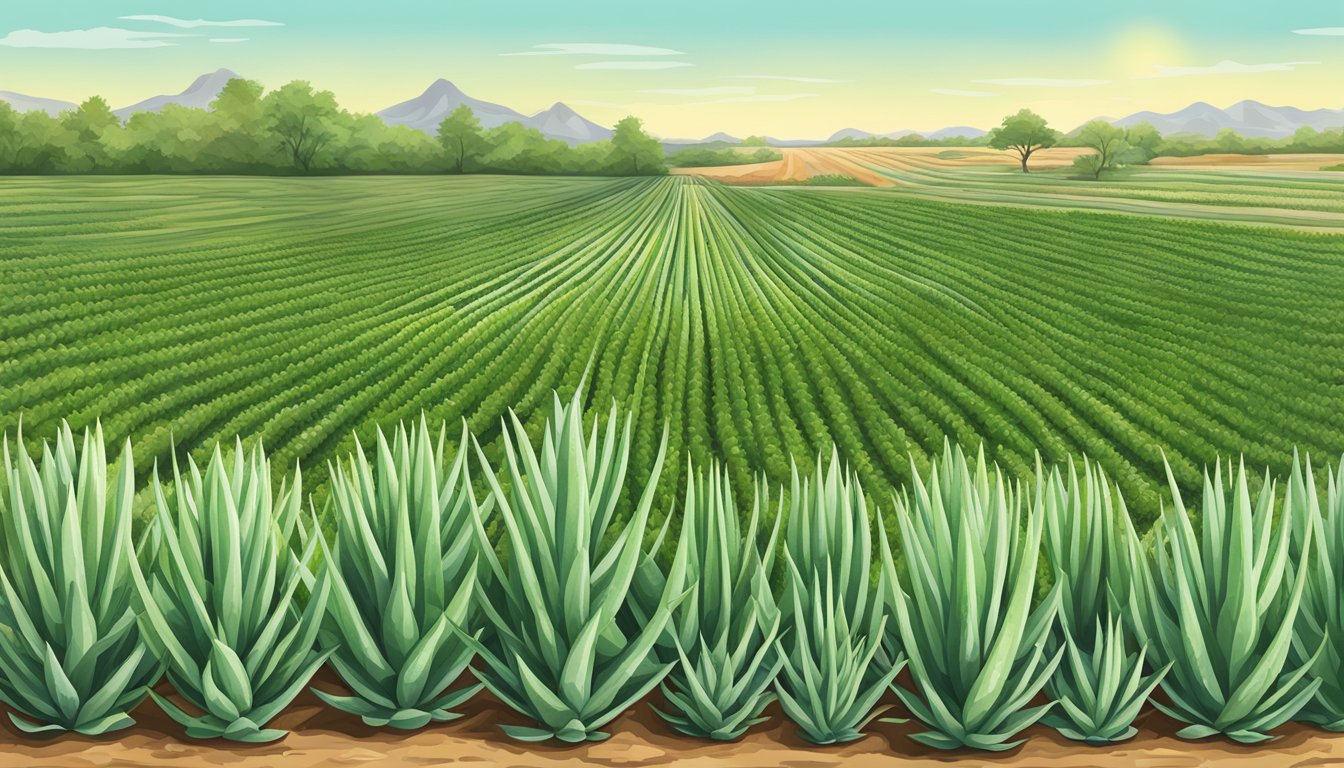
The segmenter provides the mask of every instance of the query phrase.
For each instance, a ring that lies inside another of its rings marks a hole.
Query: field
[[[745,185],[798,183],[819,175],[842,175],[904,195],[988,205],[1124,212],[1158,216],[1284,225],[1319,231],[1344,231],[1344,180],[1319,170],[1344,161],[1339,155],[1284,155],[1266,156],[1216,155],[1186,158],[1157,158],[1151,166],[1110,173],[1101,181],[1075,178],[1070,166],[1074,157],[1091,151],[1072,147],[1038,151],[1031,159],[1032,174],[1021,174],[1015,155],[982,148],[807,148],[780,150],[786,155],[782,161],[727,168],[678,169],[674,172]]]
[[[890,490],[946,438],[978,444],[1013,474],[1030,474],[1037,449],[1048,462],[1085,452],[1112,472],[1141,521],[1157,513],[1164,453],[1185,489],[1197,490],[1200,468],[1220,455],[1283,470],[1296,447],[1325,458],[1344,449],[1344,237],[1285,228],[1045,209],[1066,205],[1212,211],[1229,220],[1279,218],[1286,199],[1302,217],[1344,221],[1344,187],[1311,180],[1274,182],[1218,171],[1184,171],[1165,200],[1155,184],[1089,184],[1087,194],[1044,205],[1061,176],[1017,177],[933,155],[920,161],[862,161],[897,185],[922,184],[918,195],[883,189],[835,191],[731,187],[686,177],[645,180],[473,177],[297,179],[129,178],[8,179],[0,187],[0,429],[49,438],[62,417],[81,427],[100,418],[111,442],[132,438],[142,474],[176,446],[196,452],[235,435],[261,435],[279,467],[302,460],[318,483],[322,464],[381,426],[418,415],[469,423],[496,456],[500,416],[512,405],[534,430],[554,388],[571,390],[591,364],[588,404],[600,409],[616,398],[636,412],[634,470],[647,469],[666,421],[673,465],[723,456],[740,489],[759,471],[782,483],[793,456],[805,470],[834,441],[882,508]],[[946,202],[958,189],[1040,208]],[[666,472],[659,507],[665,510],[681,473]]]

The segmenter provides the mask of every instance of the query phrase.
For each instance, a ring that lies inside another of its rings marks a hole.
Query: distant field
[[[792,454],[805,466],[834,440],[883,505],[889,485],[908,476],[908,454],[939,448],[945,435],[973,444],[983,436],[990,454],[1018,473],[1030,471],[1036,448],[1049,460],[1086,452],[1113,472],[1142,517],[1155,512],[1163,450],[1187,487],[1218,453],[1283,468],[1295,445],[1324,460],[1344,450],[1344,236],[1158,218],[956,204],[873,190],[836,191],[729,187],[681,177],[652,180],[429,178],[53,178],[0,180],[0,428],[48,437],[64,415],[81,427],[100,417],[112,440],[133,435],[141,468],[168,456],[171,439],[194,450],[237,434],[263,436],[280,465],[303,459],[316,483],[322,462],[350,445],[350,434],[427,412],[432,419],[467,420],[488,441],[509,405],[529,419],[555,388],[573,387],[593,356],[592,406],[604,408],[614,397],[637,410],[637,470],[649,467],[662,422],[670,423],[672,465],[663,482],[667,492],[690,457],[724,456],[744,485],[757,470],[782,481]],[[933,162],[880,165],[881,173],[938,187]],[[1318,200],[1321,214],[1335,210],[1327,196],[1304,189],[1280,193]],[[988,172],[988,185],[1017,179]]]
[[[986,204],[1098,210],[1178,217],[1275,224],[1315,229],[1344,231],[1344,177],[1321,169],[1344,161],[1342,155],[1281,155],[1263,156],[1219,155],[1185,158],[1158,158],[1151,167],[1138,167],[1111,173],[1099,181],[1075,178],[1070,166],[1074,158],[1091,150],[1064,148],[1044,150],[1032,155],[1031,174],[1018,173],[1018,160],[1010,153],[981,148],[807,148],[783,150],[784,160],[747,166],[680,170],[676,172],[742,185],[801,182],[818,175],[847,175],[869,185],[928,198]]]

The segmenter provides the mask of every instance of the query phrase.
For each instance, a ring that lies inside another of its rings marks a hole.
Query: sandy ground
[[[524,722],[487,696],[478,696],[466,708],[463,719],[410,733],[381,731],[365,727],[357,719],[321,706],[307,693],[274,724],[295,731],[277,744],[252,746],[187,740],[176,725],[148,704],[134,712],[139,724],[119,735],[98,739],[68,736],[40,742],[21,736],[6,721],[0,731],[0,768],[65,768],[149,766],[236,766],[240,768],[315,768],[319,766],[441,766],[461,764],[529,768],[680,766],[780,766],[788,768],[873,767],[992,766],[1059,768],[1087,765],[1091,768],[1216,766],[1230,768],[1344,765],[1344,734],[1334,735],[1295,726],[1283,728],[1280,740],[1252,748],[1217,739],[1191,744],[1164,735],[1175,731],[1173,723],[1152,711],[1140,718],[1141,734],[1129,743],[1105,749],[1090,748],[1067,741],[1045,727],[1032,728],[1028,743],[1008,753],[941,752],[922,747],[906,737],[917,725],[873,723],[866,738],[843,746],[815,747],[800,740],[774,707],[772,720],[731,745],[677,736],[643,704],[619,718],[607,730],[613,734],[608,741],[575,747],[516,743],[502,737],[495,724]]]
[[[1263,155],[1212,154],[1185,158],[1173,157],[1154,158],[1149,164],[1156,167],[1191,168],[1220,168],[1246,170],[1301,171],[1318,171],[1325,167],[1344,164],[1344,155],[1336,154],[1297,154]]]

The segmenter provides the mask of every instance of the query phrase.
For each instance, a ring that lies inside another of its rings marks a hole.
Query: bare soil
[[[307,692],[273,724],[294,731],[280,742],[268,745],[241,745],[220,741],[192,741],[150,702],[135,711],[137,726],[102,739],[67,736],[41,741],[19,734],[5,719],[0,731],[0,768],[60,768],[162,766],[265,768],[314,768],[318,766],[440,766],[460,764],[528,768],[638,767],[643,766],[780,766],[786,768],[937,766],[990,766],[1056,768],[1086,766],[1090,768],[1214,766],[1232,768],[1344,765],[1344,734],[1330,734],[1294,725],[1281,729],[1279,740],[1252,748],[1219,739],[1185,743],[1170,736],[1178,726],[1153,710],[1139,719],[1140,734],[1128,743],[1100,749],[1069,742],[1043,726],[1030,729],[1026,744],[1006,753],[946,752],[925,748],[908,738],[919,725],[873,722],[866,738],[844,745],[818,748],[801,740],[775,707],[769,711],[772,720],[730,745],[676,735],[643,703],[620,717],[606,729],[613,736],[604,742],[574,746],[520,743],[505,738],[496,724],[525,722],[488,695],[477,696],[465,709],[463,719],[413,732],[385,731],[366,727],[357,719],[321,705]],[[317,684],[330,690],[337,687],[327,679]]]

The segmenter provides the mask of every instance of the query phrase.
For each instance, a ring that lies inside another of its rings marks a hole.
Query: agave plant
[[[467,470],[467,433],[465,425],[455,461],[443,479],[445,431],[441,428],[435,442],[423,416],[416,427],[398,426],[390,442],[380,428],[372,467],[357,439],[355,451],[344,464],[331,467],[331,498],[335,516],[334,544],[323,543],[332,593],[318,644],[333,651],[330,662],[353,696],[314,691],[325,703],[358,716],[370,726],[413,729],[459,717],[453,710],[480,689],[479,683],[449,690],[473,658],[472,644],[459,631],[479,633],[473,599],[477,584],[478,557],[472,532],[474,502]]]
[[[1143,678],[1146,646],[1134,655],[1127,650],[1134,643],[1117,610],[1128,593],[1119,516],[1129,517],[1119,490],[1113,497],[1103,470],[1085,461],[1080,484],[1078,470],[1070,458],[1065,478],[1056,467],[1038,488],[1038,503],[1045,517],[1044,548],[1062,594],[1059,620],[1049,646],[1053,650],[1067,648],[1064,661],[1046,684],[1047,695],[1059,704],[1043,721],[1069,738],[1096,744],[1126,740],[1138,732],[1131,726],[1145,700],[1167,670]],[[1045,477],[1038,458],[1037,477]]]
[[[297,468],[292,489],[283,482],[273,501],[270,466],[259,443],[247,456],[238,442],[229,469],[218,446],[203,475],[194,461],[189,459],[185,478],[174,461],[174,504],[168,503],[155,471],[154,483],[160,544],[153,569],[146,578],[138,567],[133,569],[143,607],[140,619],[143,633],[158,655],[167,661],[167,674],[175,689],[204,714],[191,715],[158,693],[150,693],[161,708],[194,738],[222,738],[244,742],[270,742],[285,736],[286,731],[263,727],[295,698],[331,652],[313,650],[329,593],[329,580],[320,576],[304,604],[297,593],[301,583],[309,580],[315,537],[299,556],[291,548],[301,521],[301,481]]]
[[[768,505],[768,490],[760,483],[750,517],[743,532],[726,468],[715,464],[706,475],[689,471],[678,551],[686,553],[688,567],[679,575],[691,584],[688,595],[671,619],[677,662],[661,687],[670,711],[655,710],[678,731],[695,737],[723,740],[737,739],[753,725],[766,721],[760,712],[776,698],[771,689],[782,662],[776,643],[781,619],[769,584],[781,516],[777,511],[767,540],[762,544],[758,537],[762,508]],[[682,592],[685,583],[671,586],[674,592]]]
[[[911,736],[924,745],[946,749],[965,747],[995,751],[1010,749],[1022,742],[1009,739],[1048,713],[1050,705],[1028,706],[1056,668],[1062,651],[1047,654],[1046,645],[1060,603],[1058,584],[1033,611],[1032,604],[1044,516],[1039,509],[1026,512],[1020,487],[1009,486],[996,466],[991,476],[981,449],[973,471],[962,452],[947,445],[926,482],[912,464],[913,488],[894,499],[905,567],[904,579],[898,572],[887,537],[883,536],[883,567],[893,588],[888,592],[906,650],[916,690],[895,687],[897,695],[929,731]]]
[[[812,480],[801,478],[795,464],[792,475],[791,502],[785,538],[787,573],[786,597],[783,608],[788,634],[783,637],[783,667],[776,686],[784,712],[798,725],[800,736],[816,744],[833,744],[862,738],[862,729],[885,709],[874,706],[903,666],[905,660],[881,655],[887,619],[880,594],[872,582],[871,561],[873,544],[866,501],[857,477],[843,468],[834,448],[828,471],[823,472],[820,460]]]
[[[557,396],[538,452],[514,413],[503,429],[503,451],[509,490],[505,492],[479,445],[477,450],[504,526],[498,554],[488,538],[484,519],[478,513],[474,526],[491,578],[477,599],[491,630],[480,640],[463,637],[475,647],[485,665],[478,673],[486,687],[510,707],[537,722],[535,726],[500,725],[507,735],[525,741],[556,739],[572,743],[606,739],[599,729],[657,685],[672,665],[659,659],[654,650],[682,596],[665,589],[640,627],[622,619],[635,603],[631,587],[638,568],[652,556],[642,549],[650,508],[666,448],[666,433],[654,467],[633,510],[620,509],[630,451],[631,420],[617,433],[618,412],[614,404],[603,430],[596,422],[585,440],[580,393],[564,406]],[[673,586],[685,581],[686,555],[680,552],[666,583]]]
[[[1267,732],[1294,717],[1313,696],[1322,683],[1306,676],[1320,654],[1320,646],[1305,648],[1305,658],[1288,664],[1294,631],[1308,578],[1296,577],[1290,557],[1292,491],[1278,526],[1272,521],[1276,487],[1267,474],[1256,502],[1252,504],[1244,466],[1237,471],[1233,495],[1225,493],[1221,465],[1211,480],[1205,472],[1200,536],[1195,531],[1168,466],[1167,470],[1174,506],[1165,510],[1155,530],[1155,559],[1148,556],[1130,526],[1128,561],[1136,583],[1130,594],[1130,614],[1140,617],[1141,636],[1157,662],[1171,665],[1161,684],[1171,703],[1153,702],[1163,712],[1190,725],[1177,732],[1182,738],[1200,738],[1220,734],[1242,743],[1256,743],[1272,738]],[[1303,529],[1297,573],[1308,573],[1311,566],[1312,525]]]
[[[1306,584],[1297,626],[1297,634],[1290,657],[1293,667],[1308,662],[1314,648],[1322,649],[1310,674],[1321,684],[1316,693],[1297,715],[1298,719],[1331,731],[1344,731],[1344,494],[1344,460],[1328,478],[1326,507],[1322,510],[1309,457],[1303,463],[1296,455],[1288,492],[1294,527],[1296,551],[1306,550],[1308,538],[1316,544],[1316,556],[1298,572]]]
[[[143,700],[160,673],[160,665],[145,643],[136,622],[131,535],[134,471],[130,444],[125,444],[114,484],[109,489],[103,436],[100,425],[92,436],[86,431],[79,452],[69,425],[63,423],[54,444],[44,444],[40,464],[30,456],[19,433],[15,458],[7,437],[4,444],[4,492],[0,496],[0,532],[4,556],[0,558],[0,698],[12,711],[9,716],[16,726],[27,733],[76,732],[95,736],[135,724],[127,713]]]
[[[1068,738],[1096,745],[1108,744],[1132,738],[1138,731],[1132,724],[1142,706],[1166,673],[1171,664],[1145,677],[1146,646],[1136,654],[1126,652],[1126,632],[1118,616],[1111,616],[1103,623],[1098,619],[1093,637],[1084,649],[1069,630],[1065,630],[1066,663],[1061,665],[1052,679],[1051,693],[1058,705],[1042,720]]]

